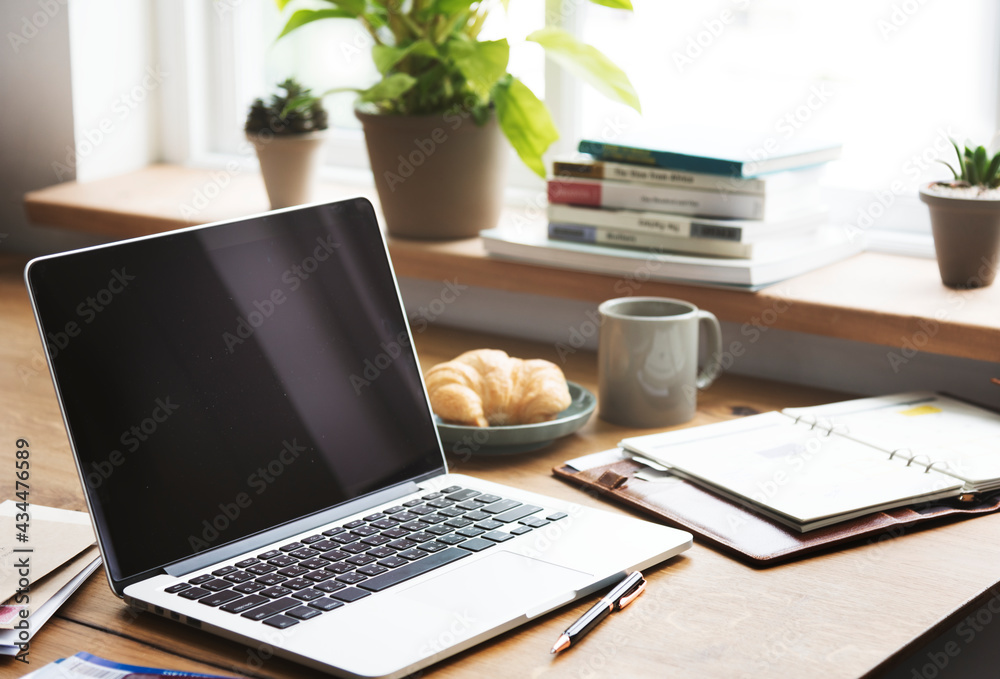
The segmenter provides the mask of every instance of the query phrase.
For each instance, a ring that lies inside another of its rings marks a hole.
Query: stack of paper
[[[101,563],[89,517],[86,513],[34,505],[27,506],[29,519],[26,532],[16,527],[24,522],[25,517],[14,501],[5,501],[0,506],[0,562],[8,566],[0,571],[0,627],[0,654],[17,655],[37,631]],[[18,533],[27,535],[27,542],[18,542]]]

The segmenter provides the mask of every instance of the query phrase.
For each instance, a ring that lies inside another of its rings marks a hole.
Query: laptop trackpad
[[[376,676],[393,672],[424,657],[435,655],[452,646],[467,647],[466,640],[478,641],[487,637],[485,633],[529,613],[536,615],[570,600],[574,592],[592,581],[592,577],[586,573],[505,551],[498,552],[405,589],[389,590],[331,613],[315,631],[323,633],[323,644],[331,653],[329,660],[356,674]],[[372,652],[372,639],[391,639],[392,643],[380,647],[377,653]]]
[[[413,587],[400,594],[405,600],[439,609],[450,614],[462,610],[473,618],[481,620],[499,616],[507,620],[533,610],[536,615],[538,607],[552,600],[561,599],[561,603],[568,601],[567,596],[590,580],[589,574],[510,552],[499,552],[488,557]]]

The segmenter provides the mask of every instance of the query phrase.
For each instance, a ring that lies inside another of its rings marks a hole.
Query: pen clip
[[[621,610],[632,602],[640,595],[644,592],[646,586],[646,582],[644,579],[634,591],[627,595],[622,597],[617,603],[616,610]]]

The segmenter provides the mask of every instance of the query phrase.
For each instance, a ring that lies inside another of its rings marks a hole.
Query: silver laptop
[[[648,567],[690,547],[691,536],[684,532],[448,472],[390,261],[370,202],[355,200],[297,208],[38,258],[28,264],[26,278],[78,470],[93,518],[110,586],[120,598],[161,615],[335,674],[356,677],[400,677],[616,582],[628,570]]]

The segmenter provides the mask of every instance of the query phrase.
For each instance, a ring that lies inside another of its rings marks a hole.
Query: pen
[[[634,571],[612,589],[608,594],[599,601],[570,626],[560,637],[552,648],[551,653],[556,654],[575,644],[601,621],[611,613],[619,611],[636,599],[644,591],[646,583],[640,571]]]

